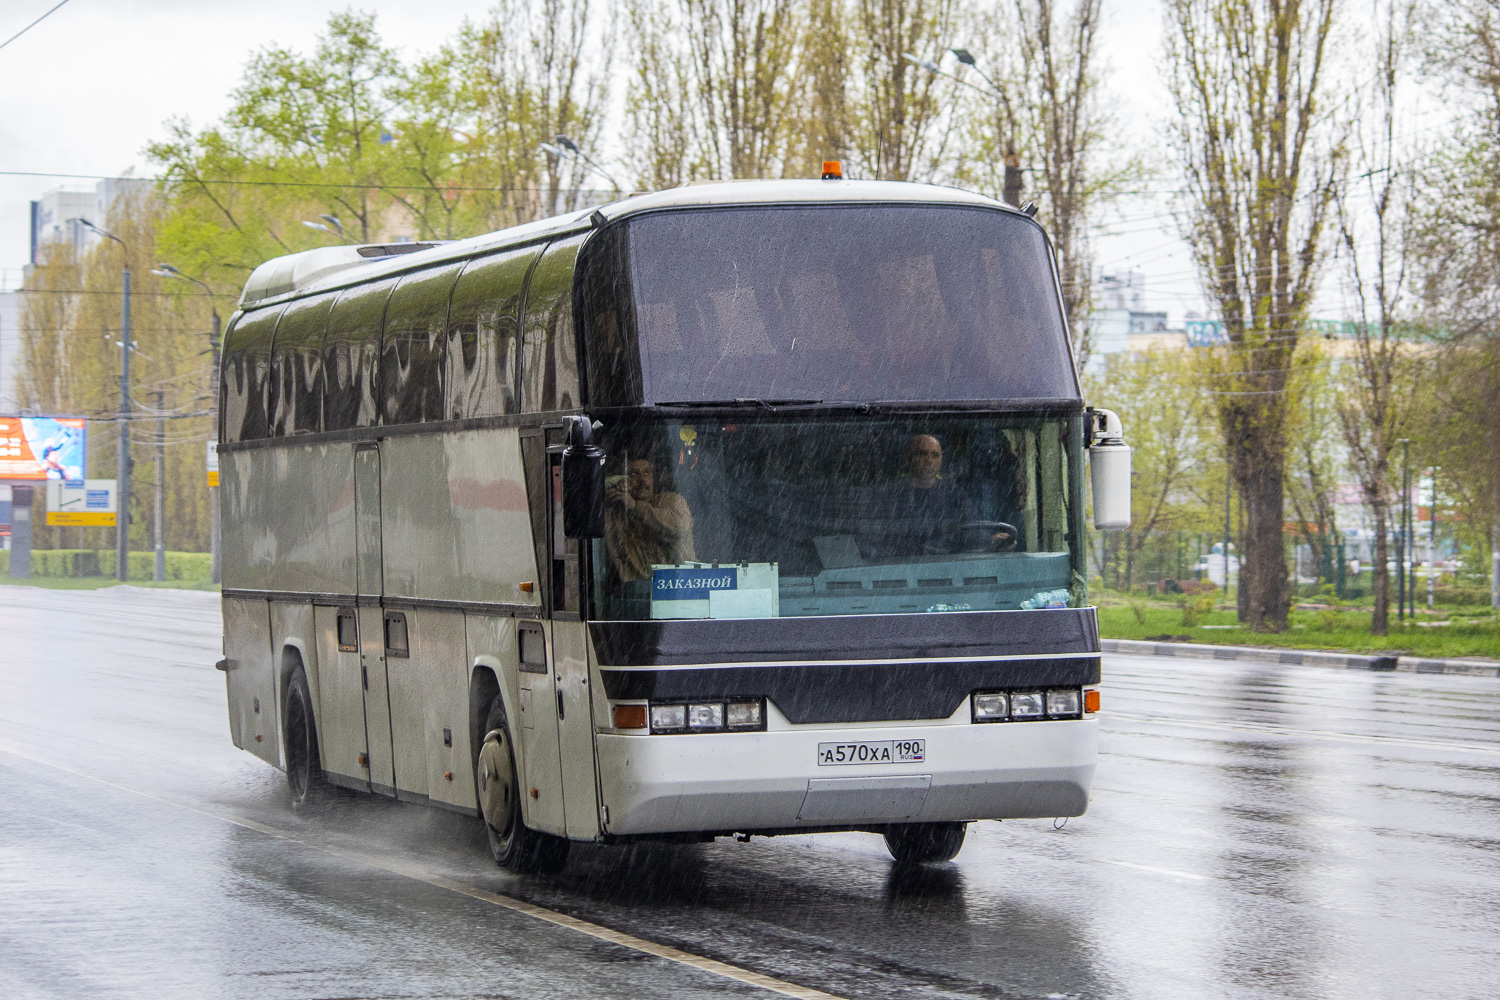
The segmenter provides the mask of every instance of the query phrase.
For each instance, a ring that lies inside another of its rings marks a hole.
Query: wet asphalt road
[[[348,795],[308,818],[288,811],[280,774],[229,744],[215,594],[131,589],[67,592],[3,586],[0,601],[0,997],[775,997],[775,992],[569,929],[499,905],[486,891],[841,997],[1443,998],[1500,996],[1500,682],[1477,677],[1386,675],[1228,662],[1106,656],[1102,751],[1091,812],[1059,829],[1046,820],[977,823],[957,861],[913,877],[895,873],[878,837],[846,834],[672,848],[578,848],[559,880],[508,877],[486,860],[477,820]]]

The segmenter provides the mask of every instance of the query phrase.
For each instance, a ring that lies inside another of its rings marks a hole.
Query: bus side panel
[[[226,453],[220,460],[220,485],[222,582],[224,589],[265,590],[269,588],[276,552],[277,537],[273,525],[265,520],[264,489],[264,469],[271,461],[269,449]]]
[[[520,672],[517,644],[517,619],[469,614],[466,618],[470,665],[491,667],[496,673],[518,757],[517,764],[522,789],[526,790],[522,797],[523,819],[533,829],[560,835],[566,833],[561,765],[558,750],[555,691],[550,665],[546,673]],[[473,775],[470,769],[468,787],[473,797]],[[472,761],[473,749],[468,750],[467,760]]]
[[[382,443],[382,505],[386,595],[458,601],[537,605],[540,601],[540,584],[530,593],[521,592],[520,583],[538,579],[517,429],[505,428],[386,438]]]
[[[269,589],[297,593],[346,594],[355,592],[354,488],[352,450],[347,443],[281,447],[268,451],[270,480],[261,485],[265,510],[258,516],[275,531],[276,556]]]
[[[459,806],[473,805],[472,781],[466,779],[471,767],[467,747],[469,676],[465,620],[461,612],[423,610],[414,614],[417,621],[412,636],[411,676],[419,681],[422,711],[420,739],[426,748],[426,790],[431,800]],[[393,687],[391,693],[394,728],[398,699],[405,700],[406,694]],[[400,753],[398,749],[398,782],[401,775]],[[388,669],[395,674],[394,661],[388,661]]]
[[[586,622],[560,620],[552,623],[553,668],[556,672],[558,699],[563,709],[563,717],[558,724],[568,837],[572,839],[587,840],[596,839],[600,833],[599,804],[595,769],[594,728],[589,677],[588,636]]]
[[[359,651],[339,651],[337,631],[338,607],[316,606],[314,614],[320,693],[315,718],[319,740],[320,759],[324,770],[368,786],[369,771],[358,762],[367,747],[366,737],[363,686]]]
[[[235,745],[251,752],[273,766],[280,766],[276,689],[271,640],[269,602],[258,599],[224,599],[223,606],[224,647],[228,667],[226,680],[231,733]]]

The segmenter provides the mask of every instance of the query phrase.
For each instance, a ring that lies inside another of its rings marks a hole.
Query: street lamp
[[[571,155],[610,182],[614,193],[622,192],[622,188],[612,175],[584,152],[578,143],[566,135],[558,134],[553,137],[552,143],[540,143],[538,149],[559,159],[563,159]]]
[[[973,69],[988,86],[982,87],[955,74],[946,72],[934,61],[922,59],[911,53],[903,53],[903,59],[908,63],[991,97],[998,98],[1002,112],[1013,137],[1007,141],[1003,159],[1004,168],[1003,181],[1003,200],[1014,207],[1020,207],[1020,198],[1023,185],[1019,156],[1014,145],[1015,117],[1006,91],[979,68],[973,55],[965,48],[949,48],[949,52],[953,54],[959,63]]]
[[[319,218],[327,221],[317,222],[302,219],[301,223],[304,227],[333,235],[349,243],[354,244],[358,242],[348,237],[339,219],[335,216],[327,214],[320,214]]]
[[[81,217],[69,220],[75,221],[96,234],[114,241],[120,245],[125,256],[122,268],[122,339],[119,343],[121,347],[119,433],[117,473],[116,577],[119,582],[128,581],[128,538],[131,464],[130,459],[130,431],[131,403],[129,393],[129,370],[131,349],[133,348],[130,309],[131,275],[129,264],[128,247],[122,239]]]
[[[170,278],[186,281],[201,287],[210,298],[211,314],[210,346],[213,387],[211,391],[214,402],[212,408],[214,435],[217,436],[218,418],[218,387],[220,360],[221,318],[217,310],[212,287],[202,280],[195,279],[169,264],[160,263],[151,273],[157,277]],[[217,487],[210,487],[211,535],[211,578],[214,583],[221,583],[220,532],[220,517]],[[164,554],[158,544],[158,573],[164,575]],[[331,216],[323,216],[336,224],[338,220]]]

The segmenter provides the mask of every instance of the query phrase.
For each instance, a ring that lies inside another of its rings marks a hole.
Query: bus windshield
[[[1082,606],[1081,516],[1075,496],[1081,429],[1079,417],[1043,418],[975,415],[668,420],[621,423],[602,431],[607,460],[605,536],[593,542],[595,616],[606,619],[738,618],[1004,610]]]
[[[741,398],[860,401],[1075,399],[1079,397],[1048,250],[1041,229],[1025,217],[986,208],[868,203],[859,207],[815,206],[695,209],[643,215],[605,232],[590,248],[583,280],[590,406],[616,406]]]

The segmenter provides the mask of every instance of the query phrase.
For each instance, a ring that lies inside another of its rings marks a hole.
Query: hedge
[[[31,574],[35,577],[111,577],[115,575],[116,555],[115,550],[81,550],[75,549],[35,550],[31,554]],[[167,551],[165,573],[167,580],[188,581],[207,581],[211,575],[211,557],[209,553]],[[129,554],[129,580],[153,581],[155,574],[155,553],[134,551]],[[9,551],[0,551],[0,573],[9,574]]]

